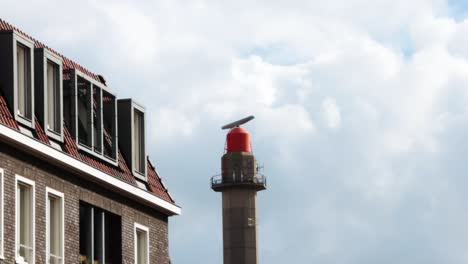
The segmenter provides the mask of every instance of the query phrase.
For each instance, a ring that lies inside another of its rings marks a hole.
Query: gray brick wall
[[[134,223],[136,222],[149,227],[150,245],[150,264],[169,264],[168,241],[168,217],[160,212],[135,202],[129,199],[83,179],[77,175],[58,168],[0,142],[0,168],[4,168],[4,188],[5,192],[4,199],[4,251],[5,259],[0,261],[0,263],[14,263],[15,256],[14,252],[15,248],[15,173],[22,176],[35,181],[36,211],[35,255],[36,263],[45,263],[46,251],[45,216],[46,212],[45,208],[46,186],[64,193],[65,227],[65,263],[79,263],[79,201],[81,200],[121,216],[122,224],[122,264],[134,264]]]

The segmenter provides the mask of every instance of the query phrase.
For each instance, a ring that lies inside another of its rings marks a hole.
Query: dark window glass
[[[91,105],[92,101],[91,90],[91,83],[82,78],[78,76],[77,81],[78,82],[77,87],[78,119],[78,137],[79,143],[92,149],[92,128],[91,130],[92,122],[92,118]]]
[[[101,97],[102,99],[101,89],[95,86],[93,86],[93,114],[94,146],[94,150],[98,153],[102,153],[102,101]]]
[[[80,202],[80,264],[99,264],[103,263],[110,264],[122,264],[121,221],[121,217],[111,213],[83,202]]]
[[[104,151],[104,155],[115,160],[116,158],[116,149],[117,145],[116,130],[116,100],[114,96],[107,92],[103,91],[103,119]]]

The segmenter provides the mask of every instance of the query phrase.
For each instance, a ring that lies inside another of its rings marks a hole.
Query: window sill
[[[108,158],[107,156],[101,153],[96,153],[98,152],[93,151],[93,149],[87,146],[80,143],[76,144],[78,145],[79,150],[82,150],[87,153],[93,156],[111,164],[115,166],[118,166],[118,162],[117,159]]]
[[[25,117],[18,113],[16,115],[16,120],[23,125],[28,127],[32,129],[35,129],[35,126],[33,121],[32,120]]]
[[[145,161],[145,172],[141,172],[134,170],[133,171],[133,175],[139,179],[146,182],[147,180],[146,169],[146,165],[147,165]]]
[[[52,130],[48,129],[46,131],[46,135],[52,139],[63,143],[63,135],[62,133],[58,133]]]

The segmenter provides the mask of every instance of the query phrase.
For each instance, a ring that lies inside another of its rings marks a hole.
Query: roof
[[[137,186],[136,178],[130,170],[119,148],[118,153],[117,166],[104,161],[79,149],[75,139],[71,135],[64,123],[64,141],[61,145],[62,151],[72,157],[97,169],[116,178],[132,185]],[[73,69],[77,69],[97,81],[105,85],[98,76],[85,68],[31,37],[25,33],[6,22],[0,19],[0,31],[9,30],[15,31],[34,42],[36,48],[44,48],[62,58],[64,70]],[[170,194],[168,190],[163,183],[155,167],[148,159],[147,166],[147,186],[150,193],[170,203],[175,204],[175,201]],[[0,124],[7,126],[19,132],[19,125],[10,111],[6,101],[2,94],[0,94]],[[45,133],[38,119],[35,117],[35,128],[33,134],[34,138],[46,145],[52,147],[48,137]],[[105,143],[110,144],[109,140],[104,140]]]
[[[0,18],[0,31],[9,30],[15,31],[19,33],[26,38],[34,42],[36,48],[44,48],[51,52],[57,56],[61,57],[63,61],[63,68],[64,70],[69,69],[76,69],[102,84],[105,85],[98,76],[98,75],[93,73],[79,64],[64,56],[58,52],[52,49],[41,42],[35,39],[29,35]]]

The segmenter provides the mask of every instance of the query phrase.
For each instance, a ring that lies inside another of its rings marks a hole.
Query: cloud
[[[174,263],[219,263],[221,259],[221,227],[219,195],[211,192],[207,184],[209,177],[219,171],[219,159],[223,152],[224,134],[218,127],[228,122],[253,113],[257,118],[245,126],[251,133],[255,154],[268,178],[269,189],[259,194],[259,244],[261,263],[396,263],[467,263],[468,219],[464,193],[467,149],[464,138],[468,129],[468,57],[467,20],[451,17],[451,6],[446,1],[355,0],[349,1],[297,1],[287,4],[281,1],[233,2],[116,1],[111,4],[87,2],[70,6],[53,1],[43,1],[58,7],[52,18],[35,11],[23,14],[11,3],[2,3],[0,14],[47,43],[53,42],[55,47],[93,69],[102,70],[119,97],[133,97],[146,106],[151,129],[150,153],[171,192],[186,212],[170,222],[171,255]],[[74,16],[66,11],[75,9]]]
[[[327,126],[332,129],[336,129],[340,127],[341,121],[341,115],[340,110],[335,101],[333,98],[327,98],[323,101],[322,106],[322,114]]]

